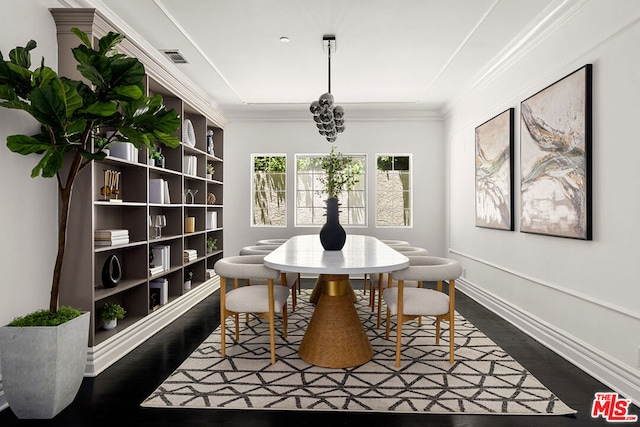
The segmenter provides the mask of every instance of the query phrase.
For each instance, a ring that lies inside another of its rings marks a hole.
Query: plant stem
[[[73,160],[64,187],[59,188],[59,193],[61,205],[60,208],[58,230],[58,249],[54,268],[49,309],[51,313],[57,313],[58,305],[60,283],[64,256],[66,245],[67,229],[71,197],[74,184],[80,170],[81,162],[82,157],[78,151],[75,151]],[[61,182],[59,175],[58,171],[58,181]]]

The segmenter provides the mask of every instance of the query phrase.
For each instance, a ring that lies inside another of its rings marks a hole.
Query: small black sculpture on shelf
[[[121,266],[119,260],[115,254],[111,254],[107,259],[103,267],[102,272],[102,283],[105,288],[111,288],[116,287],[121,278],[122,271]]]

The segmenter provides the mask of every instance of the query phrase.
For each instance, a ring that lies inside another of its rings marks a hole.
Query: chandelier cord
[[[328,93],[331,93],[331,40],[328,40]]]

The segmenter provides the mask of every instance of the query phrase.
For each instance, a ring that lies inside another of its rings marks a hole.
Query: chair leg
[[[380,328],[381,322],[381,313],[382,301],[383,287],[382,282],[383,274],[379,272],[378,283],[378,298],[377,305],[378,303],[377,314],[377,328]],[[389,280],[391,280],[391,275],[389,275]]]
[[[299,283],[296,281],[292,287],[292,311],[295,311],[297,304],[297,291],[299,288]]]
[[[418,325],[420,328],[423,324],[423,316],[419,316],[418,319]],[[423,283],[422,281],[418,281],[418,283],[417,287],[419,288],[423,288]]]
[[[404,281],[399,279],[397,287],[398,296],[397,299],[397,312],[396,316],[397,320],[396,348],[396,368],[400,368],[401,349],[402,325],[404,321],[403,306]]]
[[[271,363],[275,365],[275,341],[274,302],[274,297],[273,280],[269,278],[268,283],[269,291],[268,289],[269,301],[269,313],[268,313],[270,332],[270,341]]]
[[[388,341],[390,334],[390,318],[391,316],[390,311],[391,310],[387,309],[386,324],[386,332],[385,337]]]
[[[401,318],[397,317],[397,324],[396,345],[396,362],[395,364],[396,368],[400,368],[401,348],[402,326],[402,322]]]
[[[454,327],[455,319],[455,280],[451,279],[449,282],[449,311],[450,345],[450,363],[453,365],[455,356],[454,353],[454,347],[455,325]]]
[[[223,359],[226,355],[225,340],[226,329],[225,327],[226,319],[226,296],[225,298],[226,288],[225,284],[226,280],[225,277],[220,277],[220,308],[221,330],[221,356]]]
[[[235,324],[235,337],[236,341],[239,341],[239,314],[235,314],[234,316]],[[247,323],[248,321],[248,313],[247,315]]]
[[[369,304],[371,308],[371,313],[375,312],[375,308],[376,292],[375,286],[373,286],[373,282],[371,282],[371,284],[369,288],[370,290]]]
[[[366,295],[367,293],[367,276],[368,276],[365,272],[363,282],[363,295]]]
[[[452,310],[449,314],[449,345],[450,359],[449,357],[450,365],[454,363],[454,329],[454,314]]]
[[[285,301],[285,305],[283,307],[283,335],[286,339],[287,336],[288,330],[288,319],[287,304]]]

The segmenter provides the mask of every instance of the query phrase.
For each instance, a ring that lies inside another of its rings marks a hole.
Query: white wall
[[[6,146],[6,136],[20,133],[31,134],[38,131],[38,127],[26,112],[1,108],[0,113],[0,181],[2,185],[0,208],[0,269],[2,276],[0,283],[0,326],[16,317],[41,308],[48,308],[53,267],[57,246],[57,187],[55,179],[30,178],[31,170],[40,158],[36,155],[24,156],[10,152]],[[47,65],[57,70],[57,48],[55,24],[47,8],[60,5],[56,0],[31,0],[11,3],[11,11],[0,14],[0,48],[6,60],[10,50],[18,45],[23,46],[32,38],[39,44],[32,54],[32,64],[38,65],[43,56]]]
[[[444,210],[445,197],[444,178],[444,150],[442,121],[418,120],[369,121],[349,119],[349,111],[345,106],[347,131],[339,136],[336,144],[337,150],[346,153],[367,154],[368,192],[368,227],[345,227],[347,233],[372,235],[382,238],[406,240],[417,246],[425,247],[435,254],[442,255],[445,247]],[[294,227],[294,193],[295,154],[327,154],[331,145],[318,135],[310,114],[307,121],[297,120],[272,122],[260,121],[233,121],[225,128],[224,177],[224,219],[225,235],[224,248],[226,256],[236,255],[243,246],[255,244],[256,240],[267,238],[288,237],[298,234],[318,234],[321,227]],[[376,228],[374,212],[375,190],[373,186],[376,153],[412,153],[413,158],[414,208],[414,228]],[[287,206],[288,212],[287,227],[250,227],[251,199],[251,153],[283,153],[287,155]]]
[[[6,146],[6,137],[15,134],[31,134],[37,132],[39,126],[25,112],[1,108],[0,113],[0,180],[2,184],[0,210],[0,269],[2,276],[0,283],[0,325],[5,325],[14,318],[42,308],[48,308],[53,267],[57,248],[57,188],[55,180],[34,179],[30,178],[31,169],[37,164],[37,156],[23,156],[10,152]],[[0,14],[0,51],[7,60],[9,51],[17,46],[24,46],[32,38],[39,44],[32,54],[32,64],[38,65],[43,56],[48,66],[57,69],[57,48],[55,24],[47,8],[59,6],[59,2],[52,0],[31,0],[11,3],[11,10]],[[0,410],[7,407],[3,392],[0,388]]]
[[[640,2],[626,0],[613,3],[603,0],[575,3],[581,6],[574,14],[565,15],[556,28],[549,24],[537,42],[524,46],[499,73],[482,82],[448,111],[445,128],[449,160],[448,180],[449,184],[450,255],[463,263],[467,275],[460,286],[513,321],[525,330],[635,401],[640,403],[640,288],[637,277],[640,199],[640,174],[637,169],[640,156],[637,127],[640,114]],[[593,63],[593,241],[583,241],[519,233],[519,102],[587,63]],[[474,127],[510,107],[516,107],[516,189],[515,204],[516,232],[509,232],[476,228],[474,213]]]

